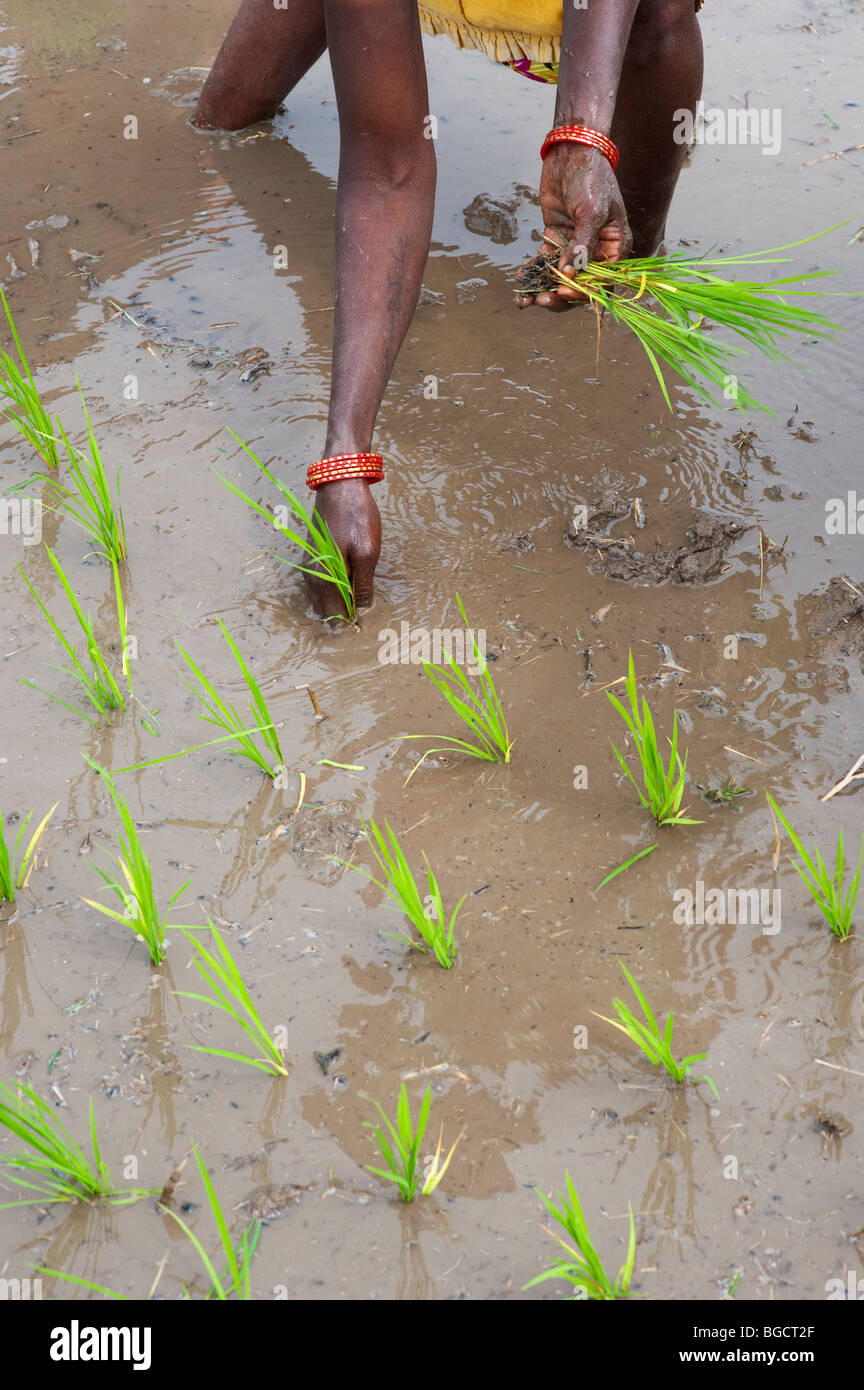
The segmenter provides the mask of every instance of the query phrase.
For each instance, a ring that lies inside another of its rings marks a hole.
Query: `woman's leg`
[[[695,13],[694,0],[641,0],[634,21],[624,62],[611,136],[622,152],[617,174],[633,235],[633,256],[653,255],[664,237],[667,214],[686,152],[686,146],[674,142],[674,112],[686,109],[694,111],[701,93],[703,70],[703,52],[700,26]]]
[[[201,92],[192,121],[193,125],[206,129],[237,130],[257,121],[272,118],[285,97],[326,49],[325,0],[285,0],[282,8],[276,8],[272,0],[243,0]]]

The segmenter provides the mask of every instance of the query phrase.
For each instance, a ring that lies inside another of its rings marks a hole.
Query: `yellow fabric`
[[[560,60],[560,43],[563,13],[563,0],[432,0],[418,5],[422,29],[430,35],[446,35],[460,48],[480,50],[499,62],[507,63],[525,58],[535,62],[556,63]],[[704,0],[695,0],[695,9],[700,11]]]
[[[562,24],[562,0],[434,0],[429,4],[419,3],[422,30],[433,35],[445,34],[461,48],[481,50],[500,63],[526,58],[541,62],[557,62],[560,56],[560,39]]]

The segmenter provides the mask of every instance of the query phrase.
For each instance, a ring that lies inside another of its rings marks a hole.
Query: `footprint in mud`
[[[294,818],[290,848],[299,867],[306,877],[321,883],[333,882],[344,873],[344,866],[333,860],[348,859],[355,843],[363,832],[355,810],[349,802],[333,802],[321,807],[305,807]]]

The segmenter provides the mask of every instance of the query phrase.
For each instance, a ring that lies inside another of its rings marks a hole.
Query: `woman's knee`
[[[647,64],[653,62],[670,49],[678,45],[699,28],[694,0],[641,0],[634,20],[627,57]]]

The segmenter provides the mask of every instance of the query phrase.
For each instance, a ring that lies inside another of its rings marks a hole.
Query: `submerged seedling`
[[[372,1130],[387,1168],[383,1169],[367,1166],[368,1171],[384,1179],[397,1184],[403,1202],[410,1203],[418,1193],[428,1195],[434,1191],[444,1176],[457,1146],[466,1131],[463,1127],[442,1163],[443,1128],[442,1124],[435,1154],[425,1161],[424,1172],[420,1171],[419,1153],[428,1120],[431,1101],[431,1086],[427,1085],[417,1119],[416,1130],[411,1114],[407,1090],[402,1082],[397,1109],[397,1126],[393,1125],[378,1102],[372,1100],[381,1118],[382,1124],[377,1126],[370,1122],[364,1122],[364,1126]]]
[[[574,1286],[574,1299],[608,1301],[627,1297],[635,1260],[636,1238],[632,1207],[628,1203],[629,1225],[629,1240],[626,1258],[614,1282],[607,1273],[591,1238],[572,1178],[566,1173],[567,1195],[556,1194],[559,1206],[535,1187],[534,1191],[567,1235],[572,1245],[547,1227],[543,1228],[555,1239],[565,1252],[565,1258],[556,1258],[547,1270],[529,1281],[522,1288],[527,1289],[551,1279],[562,1279]]]
[[[87,536],[108,561],[122,562],[127,555],[125,524],[119,497],[119,468],[115,480],[116,501],[112,493],[91,418],[86,406],[79,381],[78,389],[87,427],[87,443],[85,451],[73,445],[62,425],[57,422],[68,460],[68,471],[64,484],[52,475],[45,477],[44,503],[49,509],[67,515]]]
[[[183,932],[193,947],[193,964],[213,992],[213,996],[175,990],[177,996],[208,1004],[231,1017],[262,1055],[252,1056],[206,1046],[193,1046],[191,1050],[241,1061],[274,1075],[285,1076],[290,1074],[282,1048],[267,1031],[251,999],[244,981],[230,953],[212,923],[208,920],[217,952],[208,951],[188,930]]]
[[[846,940],[852,932],[853,915],[858,895],[864,857],[864,834],[862,838],[857,868],[853,874],[851,862],[847,867],[845,860],[843,830],[839,831],[835,855],[834,873],[830,873],[818,845],[813,846],[812,854],[807,852],[801,840],[773,798],[769,795],[767,799],[773,811],[783,825],[798,855],[798,863],[790,857],[790,862],[810,892],[820,911],[836,937]],[[851,876],[846,886],[847,868]]]
[[[158,1190],[124,1188],[121,1192],[113,1186],[108,1165],[102,1157],[96,1130],[92,1098],[89,1111],[92,1160],[72,1137],[56,1115],[56,1105],[45,1102],[30,1085],[20,1081],[15,1087],[0,1081],[0,1124],[26,1146],[21,1152],[13,1154],[0,1153],[0,1170],[14,1184],[32,1191],[35,1195],[17,1202],[0,1203],[0,1209],[20,1205],[82,1201],[91,1202],[106,1201],[114,1205],[124,1205],[149,1195],[157,1195]]]
[[[455,923],[466,894],[459,900],[448,921],[443,904],[440,887],[424,852],[423,856],[428,876],[428,895],[424,898],[395,833],[387,822],[383,833],[374,820],[365,826],[371,847],[383,875],[383,881],[375,878],[367,869],[353,863],[347,865],[368,879],[387,895],[396,909],[404,913],[415,928],[425,945],[412,938],[399,933],[384,933],[423,952],[431,949],[439,963],[446,969],[453,967],[455,946]]]
[[[0,809],[0,903],[4,900],[14,903],[16,892],[26,887],[36,862],[36,856],[38,848],[51,816],[59,803],[55,802],[38,825],[27,844],[23,844],[25,834],[34,813],[32,808],[20,826],[11,853],[7,843],[5,823]]]
[[[86,645],[86,661],[79,656],[74,641],[63,632],[21,567],[19,571],[27,587],[70,660],[71,665],[57,668],[76,679],[82,692],[101,717],[111,710],[125,708],[124,696],[95,634],[93,620],[89,612],[85,614],[68,578],[56,554],[46,545],[44,549],[61,583]],[[38,691],[94,726],[98,723],[75,706],[30,681],[21,678],[23,684]],[[118,596],[118,619],[122,609],[122,595],[115,566],[115,583]],[[125,640],[125,609],[121,629],[121,640]]]
[[[334,584],[346,609],[346,620],[353,621],[356,616],[356,607],[352,585],[342,551],[334,540],[326,523],[316,510],[310,513],[297,496],[263,464],[239,436],[228,430],[247,454],[283,497],[286,505],[280,508],[285,514],[284,521],[262,506],[228,479],[220,475],[222,481],[226,486],[286,537],[300,548],[308,558],[309,564],[301,564],[278,556],[287,564],[316,580]],[[305,532],[295,529],[295,525],[305,528]]]
[[[677,1083],[683,1082],[688,1076],[694,1063],[704,1060],[708,1054],[697,1054],[689,1055],[677,1061],[672,1051],[672,1041],[674,1016],[671,1010],[662,1034],[642,990],[620,959],[619,964],[641,1007],[645,1022],[638,1019],[629,1007],[619,997],[612,1000],[619,1022],[595,1013],[595,1015],[625,1034],[634,1042],[655,1066],[663,1066],[669,1076]],[[705,1080],[716,1096],[718,1091],[713,1080],[707,1075],[692,1076],[694,1083]]]
[[[639,701],[633,657],[631,650],[628,654],[628,673],[625,683],[629,709],[608,689],[606,695],[623,719],[633,738],[642,773],[641,786],[622,754],[613,742],[612,747],[619,764],[635,788],[643,807],[651,812],[657,825],[698,824],[703,822],[686,817],[681,809],[686,779],[687,752],[682,759],[678,752],[677,710],[673,716],[673,738],[669,740],[670,752],[667,767],[660,752],[651,710],[644,696]]]
[[[18,361],[0,349],[0,411],[15,427],[49,468],[57,468],[58,454],[56,431],[42,403],[9,306],[1,285],[0,296],[18,356]]]
[[[442,739],[446,746],[430,748],[424,753],[407,779],[405,785],[428,757],[441,752],[462,751],[481,760],[509,763],[513,742],[510,738],[507,724],[487,662],[468,623],[461,597],[457,593],[456,600],[473,648],[473,667],[478,672],[479,688],[475,688],[448,651],[443,653],[444,667],[423,662],[425,674],[459,717],[472,736],[471,740],[445,735],[400,735],[404,739],[412,739],[434,737]]]
[[[802,306],[801,301],[820,298],[820,291],[797,288],[802,282],[821,279],[835,271],[807,271],[777,279],[729,280],[724,273],[790,263],[791,257],[780,254],[806,245],[836,229],[766,251],[714,259],[676,255],[591,262],[571,278],[556,268],[561,246],[549,252],[547,288],[564,284],[585,294],[599,316],[604,311],[633,332],[648,357],[668,408],[673,409],[660,363],[670,366],[705,400],[718,405],[731,401],[739,406],[775,413],[752,396],[736,374],[738,359],[748,353],[740,344],[727,345],[704,332],[705,320],[728,330],[775,362],[797,363],[779,345],[793,335],[805,334],[812,338],[840,327],[824,316]],[[537,291],[520,286],[520,293]]]
[[[250,696],[251,730],[241,717],[235,705],[221,697],[210,680],[184,648],[178,643],[178,649],[199,683],[187,682],[188,687],[207,712],[199,715],[202,720],[226,731],[229,741],[237,745],[229,751],[247,758],[269,776],[275,779],[283,766],[283,758],[274,722],[261,689],[221,618],[219,626],[243,678]],[[256,737],[256,732],[260,732],[263,743],[263,748]]]
[[[100,775],[119,813],[123,829],[117,835],[120,851],[114,860],[120,871],[120,876],[92,862],[92,867],[121,905],[120,911],[91,899],[81,899],[89,906],[127,927],[147,943],[152,963],[158,965],[164,959],[168,912],[189,884],[185,882],[170,899],[164,913],[159,910],[154,891],[151,866],[141,843],[133,816],[125,800],[118,791],[110,773],[85,754],[85,761]]]
[[[248,1224],[236,1245],[231,1237],[227,1220],[203,1160],[196,1147],[195,1158],[219,1235],[225,1265],[220,1273],[201,1242],[185,1221],[166,1205],[160,1205],[159,1210],[178,1225],[195,1248],[212,1284],[206,1297],[226,1301],[232,1290],[240,1300],[251,1300],[251,1263],[260,1237],[261,1221],[256,1219]]]

